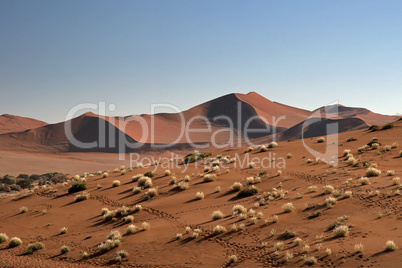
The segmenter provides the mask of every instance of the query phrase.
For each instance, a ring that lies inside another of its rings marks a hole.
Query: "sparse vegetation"
[[[318,191],[318,187],[314,185],[308,187],[308,191],[309,193],[316,192]]]
[[[114,180],[112,183],[112,187],[116,187],[120,186],[120,181],[118,180]]]
[[[321,137],[317,138],[317,143],[321,143],[325,142],[325,137]]]
[[[324,191],[324,194],[332,194],[334,191],[334,187],[331,185],[327,185],[323,187]]]
[[[28,211],[28,207],[24,206],[23,206],[19,208],[21,214],[22,213],[26,213]]]
[[[390,240],[388,240],[385,245],[384,250],[387,251],[394,251],[398,248],[396,244],[395,245],[394,241]]]
[[[205,176],[204,174],[203,181],[204,182],[212,182],[216,180],[216,175],[214,174],[206,174]]]
[[[152,187],[153,183],[152,184],[152,179],[149,177],[147,176],[143,176],[139,178],[137,182],[138,186],[139,187],[148,188]]]
[[[68,232],[68,228],[66,227],[62,227],[64,228],[61,228],[59,232],[61,233],[59,234],[66,234]]]
[[[229,257],[229,263],[234,263],[238,261],[238,259],[236,255],[232,255],[230,256]]]
[[[367,177],[371,177],[378,176],[381,174],[381,170],[379,170],[374,167],[369,167],[366,171],[365,173]]]
[[[240,197],[246,197],[254,195],[258,193],[259,191],[257,187],[253,185],[252,186],[248,188],[244,188],[240,190],[237,196]]]
[[[9,238],[8,237],[5,233],[0,233],[0,244],[8,241]]]
[[[69,188],[68,192],[71,193],[75,193],[80,191],[87,190],[88,186],[87,188],[87,183],[82,181],[76,181],[78,182],[74,182],[72,186]]]
[[[395,170],[388,170],[386,174],[388,176],[394,176],[395,174]]]
[[[310,266],[315,264],[317,263],[317,259],[313,256],[304,256],[303,259],[303,264],[308,265]]]
[[[359,180],[362,186],[363,185],[367,185],[371,182],[370,181],[368,177],[361,177]]]
[[[86,192],[82,192],[82,193],[76,195],[74,199],[75,202],[78,202],[86,200],[89,198],[90,194]]]
[[[9,246],[11,248],[16,247],[22,244],[22,243],[21,239],[17,237],[14,237],[10,239],[8,247]]]
[[[141,225],[141,230],[146,231],[144,230],[149,230],[150,228],[150,224],[147,222],[142,222]]]
[[[232,191],[236,191],[236,192],[241,190],[242,186],[243,185],[239,182],[235,182],[235,184],[234,182],[231,188]]]
[[[358,243],[360,244],[356,244],[354,247],[354,250],[356,253],[360,253],[364,251],[364,245],[362,243]]]
[[[215,211],[214,211],[211,216],[211,219],[215,221],[216,220],[224,218],[224,216],[223,212],[222,212],[219,210]]]
[[[138,227],[136,225],[132,224],[130,224],[127,228],[126,230],[126,234],[131,234],[135,233],[138,229]]]
[[[197,192],[195,198],[196,200],[200,200],[204,199],[204,193],[202,192]]]
[[[349,227],[346,225],[342,225],[335,227],[334,232],[333,230],[335,237],[344,237],[349,235]]]
[[[39,250],[44,249],[44,244],[40,242],[37,242],[30,244],[27,249],[27,253],[32,254],[36,251]]]
[[[60,254],[63,254],[67,253],[71,251],[69,247],[65,245],[64,244],[61,248],[60,252],[62,253]]]
[[[224,226],[218,225],[214,227],[213,230],[213,234],[220,234],[226,232],[227,230]]]
[[[393,128],[395,126],[391,123],[389,123],[385,125],[381,128],[381,130],[385,130]]]
[[[295,207],[294,204],[289,202],[290,203],[285,203],[282,207],[283,212],[288,213],[292,212],[293,211]]]
[[[148,200],[153,198],[158,195],[158,191],[157,188],[150,188],[144,195],[144,199]]]

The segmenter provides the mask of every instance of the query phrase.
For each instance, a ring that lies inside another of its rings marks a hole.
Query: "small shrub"
[[[101,252],[105,252],[109,251],[114,248],[120,246],[120,240],[111,240],[109,239],[99,245],[98,248],[99,251]]]
[[[120,186],[120,181],[118,180],[114,180],[112,183],[112,187],[116,187]]]
[[[278,147],[278,144],[276,142],[272,142],[268,144],[267,147],[270,148],[274,148]]]
[[[395,245],[394,241],[390,240],[388,240],[385,245],[385,246],[384,250],[387,251],[393,251],[397,249],[398,248],[396,244]]]
[[[155,174],[151,171],[149,171],[145,173],[144,176],[151,178],[153,178]]]
[[[308,191],[309,193],[316,192],[318,191],[318,187],[314,185],[308,187]]]
[[[82,257],[84,259],[88,259],[89,258],[89,254],[87,252],[83,252]]]
[[[181,233],[177,233],[175,237],[177,238],[175,239],[179,239],[178,240],[182,238],[183,234]]]
[[[251,163],[248,163],[247,167],[250,169],[255,168],[256,164],[253,162],[249,162]]]
[[[285,231],[280,237],[280,238],[285,239],[287,239],[295,237],[295,233],[293,231],[289,230],[285,230]]]
[[[368,131],[375,132],[373,131],[378,131],[379,130],[379,126],[377,125],[371,125],[368,129]]]
[[[400,177],[394,177],[392,180],[392,184],[395,185],[400,185],[401,181]]]
[[[369,167],[366,171],[365,173],[367,177],[371,177],[378,176],[381,174],[381,170],[379,170],[373,167]]]
[[[258,193],[259,191],[257,187],[253,185],[249,188],[244,188],[240,190],[237,196],[240,197],[246,197],[254,195]]]
[[[295,207],[294,204],[289,202],[290,203],[286,203],[282,206],[282,210],[286,213],[289,213],[293,211]]]
[[[274,249],[277,250],[282,250],[284,246],[284,243],[282,242],[278,242],[274,244]]]
[[[312,163],[313,161],[311,159],[307,159],[306,162],[308,164]]]
[[[241,190],[242,186],[243,185],[239,182],[235,182],[235,184],[234,182],[231,188],[232,191],[236,191],[236,192]]]
[[[394,125],[390,123],[389,123],[385,125],[381,128],[381,130],[385,130],[390,129],[394,127]]]
[[[238,257],[236,255],[232,255],[230,256],[229,257],[229,263],[234,263],[238,261]]]
[[[130,223],[134,221],[134,216],[130,215],[123,218],[123,219],[125,223]]]
[[[133,176],[131,181],[133,182],[137,182],[140,178],[144,176],[143,174],[137,174]]]
[[[281,176],[282,175],[282,171],[280,170],[277,171],[277,176]]]
[[[8,237],[5,233],[0,233],[0,244],[5,242],[8,241],[9,238]]]
[[[240,214],[242,213],[246,213],[247,211],[247,210],[243,205],[237,204],[238,205],[234,205],[232,209],[232,215]]]
[[[321,137],[317,138],[317,143],[321,143],[325,142],[325,137]]]
[[[152,179],[150,177],[146,176],[143,176],[139,178],[137,182],[138,183],[138,187],[148,188],[152,187]]]
[[[292,253],[288,251],[287,251],[285,255],[284,256],[285,261],[288,262],[292,259],[293,259],[294,256],[293,253]]]
[[[354,251],[357,253],[360,253],[364,251],[364,246],[361,242],[360,244],[356,244],[354,247]]]
[[[211,216],[211,219],[215,221],[216,220],[224,218],[224,214],[219,210],[215,211],[214,211]]]
[[[394,176],[395,174],[395,170],[388,170],[386,174],[388,176]]]
[[[303,241],[302,239],[298,237],[299,238],[294,239],[293,242],[294,245],[297,246],[301,245]]]
[[[205,176],[204,174],[203,181],[204,182],[212,182],[216,180],[216,175],[214,174],[206,174]]]
[[[117,239],[121,239],[122,237],[121,233],[119,232],[121,231],[116,230],[112,230],[107,237],[107,239],[115,240]]]
[[[28,211],[28,207],[24,206],[23,206],[19,208],[21,214],[22,213],[26,213]]]
[[[126,174],[126,170],[122,170],[121,173],[121,175],[125,175]]]
[[[346,191],[345,191],[343,196],[344,198],[348,198],[352,196],[353,192],[348,190]]]
[[[164,176],[170,176],[171,175],[171,171],[169,170],[165,170],[164,174],[166,175]]]
[[[131,234],[136,233],[134,232],[139,229],[138,228],[136,225],[132,224],[128,226],[126,230],[126,234]]]
[[[195,198],[196,200],[200,200],[204,199],[204,193],[202,192],[197,192]]]
[[[323,187],[325,195],[326,194],[332,194],[334,190],[334,187],[330,185],[327,185]]]
[[[8,247],[9,246],[11,248],[16,247],[22,244],[22,243],[21,239],[17,237],[14,237],[10,239]]]
[[[80,181],[76,182],[70,187],[68,191],[69,193],[73,193],[85,190],[87,189],[87,183],[85,182]]]
[[[70,252],[70,248],[67,246],[65,245],[61,247],[61,254],[64,254]]]
[[[331,206],[334,205],[337,201],[337,199],[333,197],[328,197],[325,199],[325,203],[327,206]]]
[[[64,228],[61,228],[59,232],[61,233],[59,234],[66,234],[68,232],[68,228],[66,227],[62,227]]]
[[[317,263],[317,259],[313,256],[304,256],[303,259],[303,264],[308,265],[310,266],[315,264]]]
[[[152,188],[148,190],[144,195],[144,199],[148,200],[153,198],[154,197],[158,195],[158,190],[156,188]]]
[[[221,191],[221,187],[219,186],[216,187],[214,192],[217,193],[219,193]]]
[[[141,187],[134,187],[132,191],[133,194],[136,194],[141,193],[142,189]]]
[[[141,230],[146,231],[144,230],[149,230],[150,228],[150,224],[147,222],[142,222],[141,225]]]
[[[214,227],[213,230],[213,234],[220,234],[226,232],[227,230],[224,226],[218,225]]]
[[[272,223],[276,223],[277,222],[279,217],[277,215],[273,215],[271,219]]]
[[[368,177],[361,177],[359,180],[362,186],[363,185],[368,185],[370,182]]]
[[[334,232],[333,230],[335,237],[344,237],[349,235],[349,227],[346,225],[342,225],[335,227]]]
[[[44,249],[44,244],[40,242],[37,242],[30,244],[27,249],[27,253],[32,254],[36,251],[39,250]]]
[[[88,199],[90,194],[86,192],[82,192],[82,193],[76,195],[74,199],[75,202],[78,202],[83,201]]]

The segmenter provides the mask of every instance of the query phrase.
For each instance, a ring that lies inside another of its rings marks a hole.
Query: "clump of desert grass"
[[[216,235],[216,234],[220,234],[226,232],[227,230],[224,226],[218,225],[214,227],[212,232]]]
[[[355,253],[362,253],[364,250],[364,245],[361,243],[357,244],[355,244],[354,249]]]
[[[381,170],[376,169],[378,168],[373,167],[369,167],[366,171],[365,173],[366,177],[370,177],[379,176],[381,174]]]
[[[212,182],[216,180],[216,175],[214,174],[206,174],[205,176],[204,174],[203,181],[204,182]]]
[[[289,202],[290,203],[285,203],[282,207],[283,212],[288,213],[289,213],[293,211],[295,207],[293,203]]]
[[[117,187],[121,185],[119,184],[121,184],[119,180],[114,180],[112,183],[112,187]]]
[[[150,188],[144,195],[144,199],[149,200],[153,198],[158,195],[158,189],[156,188]]]
[[[68,228],[66,227],[62,227],[59,232],[61,234],[66,234],[68,232]]]
[[[26,213],[28,211],[28,207],[24,206],[23,206],[19,208],[21,214],[22,213]]]
[[[20,238],[16,237],[12,237],[9,241],[8,247],[9,246],[11,248],[19,246],[22,244],[22,240]]]
[[[125,217],[124,216],[123,221],[126,223],[132,223],[134,220],[134,216],[130,215]]]
[[[0,233],[0,244],[8,241],[9,238],[8,237],[5,233]]]
[[[188,189],[189,187],[189,183],[184,181],[179,181],[179,182],[175,184],[172,186],[172,190],[176,190],[183,191]]]
[[[164,175],[166,176],[170,176],[171,175],[171,171],[169,170],[165,170]]]
[[[152,184],[152,179],[149,177],[147,176],[143,176],[139,178],[137,182],[138,186],[139,187],[148,188],[152,187],[153,183]]]
[[[387,251],[394,251],[399,248],[397,246],[394,242],[395,241],[389,240],[388,240],[385,245],[384,250]]]
[[[60,250],[61,254],[65,254],[71,251],[71,250],[68,246],[64,245],[63,245]]]
[[[144,231],[149,230],[151,226],[150,223],[146,222],[142,222],[141,225],[141,230]]]
[[[325,137],[321,137],[317,138],[317,143],[321,143],[325,142]]]
[[[336,238],[337,237],[344,237],[349,235],[349,227],[346,225],[340,225],[334,228],[333,232]]]
[[[277,171],[277,176],[281,176],[282,175],[282,171],[280,170]]]
[[[330,256],[332,254],[332,250],[330,248],[326,248],[325,252],[326,256]]]
[[[326,185],[322,188],[324,189],[324,194],[332,194],[334,191],[334,187],[331,185]]]
[[[401,181],[400,177],[394,177],[392,180],[392,184],[395,185],[400,185]]]
[[[295,246],[300,246],[302,244],[303,240],[299,237],[296,238],[292,241]]]
[[[242,213],[246,213],[247,211],[247,210],[243,205],[237,204],[238,205],[234,205],[232,209],[232,215],[240,214]]]
[[[245,151],[245,153],[251,152],[254,148],[252,147],[248,147]]]
[[[242,186],[243,185],[239,182],[235,182],[235,184],[234,182],[230,189],[232,191],[236,191],[236,192],[241,190]]]
[[[101,252],[105,252],[109,251],[114,248],[120,246],[121,242],[119,239],[108,239],[105,241],[98,245],[98,251]]]
[[[308,265],[310,266],[315,264],[317,263],[317,259],[313,256],[307,256],[307,255],[303,257],[303,264]]]
[[[282,242],[278,242],[274,244],[274,249],[277,250],[282,250],[284,246],[284,243]]]
[[[247,167],[250,169],[257,167],[255,166],[257,165],[253,162],[249,162],[251,163],[248,163]]]
[[[229,257],[229,263],[236,263],[238,261],[238,257],[236,255],[232,255],[230,256]]]
[[[78,202],[86,200],[89,198],[90,194],[86,192],[82,192],[82,193],[77,194],[74,199],[75,202]]]
[[[131,224],[127,227],[126,232],[126,234],[131,234],[135,233],[138,229],[138,228],[135,224]]]
[[[332,207],[337,201],[338,200],[334,197],[328,197],[325,199],[325,203],[327,207]]]
[[[33,254],[35,251],[40,250],[45,248],[43,247],[45,247],[43,243],[39,242],[34,242],[36,243],[29,244],[27,248],[27,253],[29,254]]]
[[[204,199],[204,193],[202,192],[197,192],[195,198],[195,200],[200,200]]]
[[[137,174],[133,176],[131,180],[133,182],[137,182],[140,178],[144,176],[143,174]]]
[[[215,211],[214,211],[211,216],[211,219],[215,221],[216,220],[224,218],[225,214],[224,216],[224,213],[219,210]]]
[[[183,234],[181,233],[177,233],[175,237],[178,241],[179,240],[183,237]]]
[[[312,185],[308,187],[308,191],[309,193],[316,192],[318,191],[318,187],[314,185]]]
[[[136,186],[138,187],[134,187],[132,191],[133,194],[137,194],[141,193],[142,189],[143,188]]]
[[[370,181],[368,177],[361,177],[359,180],[362,186],[363,185],[367,185],[371,182]]]
[[[395,170],[388,170],[386,173],[387,176],[394,176],[395,174]]]

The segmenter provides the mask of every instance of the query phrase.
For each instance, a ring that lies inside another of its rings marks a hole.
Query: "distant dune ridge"
[[[393,116],[377,114],[363,108],[346,107],[341,105],[334,105],[310,111],[289,106],[271,101],[255,92],[244,94],[235,93],[226,95],[201,104],[180,113],[162,113],[151,115],[146,114],[121,117],[106,117],[97,115],[93,113],[85,113],[71,120],[71,132],[78,141],[87,143],[96,142],[102,146],[84,149],[73,145],[67,138],[65,131],[66,122],[50,124],[33,119],[9,115],[0,115],[0,150],[39,152],[75,152],[80,151],[103,152],[120,152],[116,145],[123,139],[131,145],[142,145],[141,148],[126,148],[126,151],[148,151],[153,150],[149,144],[164,144],[175,143],[173,149],[183,149],[190,148],[189,142],[200,144],[210,143],[212,133],[218,133],[214,138],[219,145],[227,144],[230,139],[243,141],[244,135],[243,131],[248,120],[253,118],[247,128],[260,130],[260,132],[249,134],[250,139],[270,140],[275,131],[277,141],[326,135],[326,127],[329,122],[339,124],[339,132],[344,132],[366,128],[373,124],[383,124],[393,120]],[[187,124],[191,129],[205,129],[208,122],[212,128],[207,132],[196,131],[189,133],[188,137],[180,136],[182,128]],[[227,129],[232,127],[230,122],[233,122],[233,138]],[[105,137],[105,143],[98,139],[103,133]],[[196,118],[201,116],[209,122]],[[272,125],[277,125],[275,130]],[[99,125],[103,126],[100,131]],[[286,119],[277,120],[282,117]]]

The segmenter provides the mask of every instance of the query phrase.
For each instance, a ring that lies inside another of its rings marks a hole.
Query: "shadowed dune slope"
[[[40,127],[47,125],[47,123],[45,122],[30,118],[17,116],[8,114],[4,114],[0,116],[0,134],[7,133],[15,132],[19,132]]]

